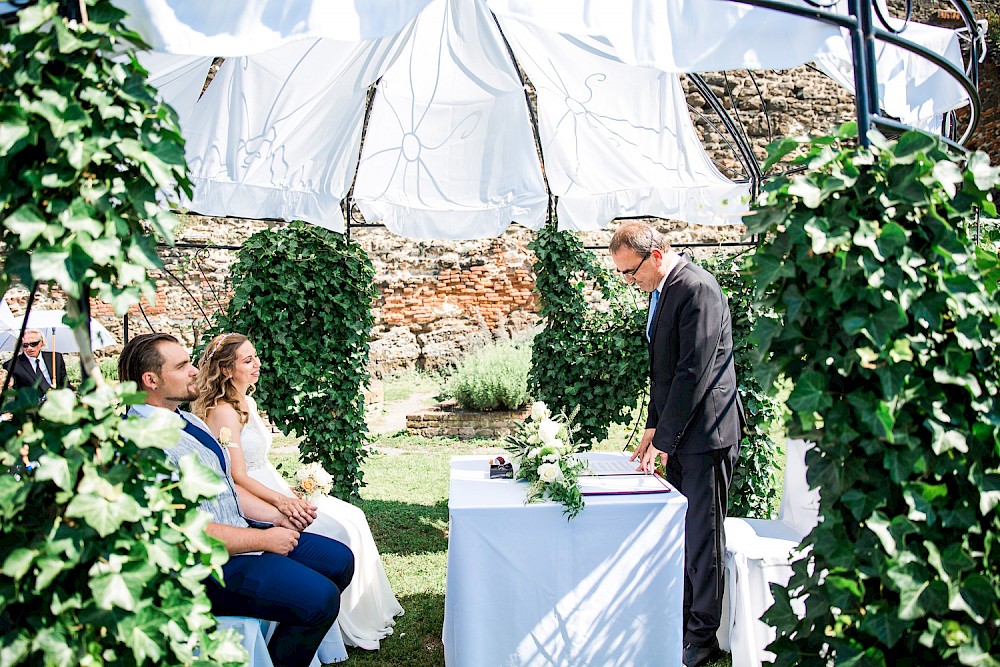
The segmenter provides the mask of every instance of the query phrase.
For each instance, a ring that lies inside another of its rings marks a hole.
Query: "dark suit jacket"
[[[23,354],[19,354],[5,364],[5,369],[13,375],[12,384],[14,389],[33,387],[38,381],[39,387],[44,390],[48,388],[43,376],[35,373],[33,361]],[[54,381],[56,387],[68,387],[65,362],[61,353],[55,353],[55,364],[53,368],[53,355],[51,351],[42,350],[40,357],[48,370],[50,376]]]
[[[651,383],[646,427],[656,429],[652,443],[655,448],[665,453],[700,453],[725,448],[738,443],[741,437],[742,408],[739,401],[733,354],[731,317],[727,301],[715,277],[683,256],[667,277],[654,314],[648,351]]]

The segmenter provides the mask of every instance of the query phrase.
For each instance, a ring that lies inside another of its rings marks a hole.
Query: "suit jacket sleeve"
[[[671,454],[675,453],[681,442],[685,428],[695,409],[705,396],[711,381],[711,368],[716,355],[723,321],[722,301],[714,285],[700,281],[691,285],[690,291],[678,310],[679,354],[666,402],[656,419],[656,431],[652,443],[656,449]]]

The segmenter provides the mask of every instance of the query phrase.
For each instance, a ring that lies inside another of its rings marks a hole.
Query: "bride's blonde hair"
[[[236,411],[242,424],[246,424],[250,415],[241,405],[240,394],[231,381],[237,358],[237,351],[248,339],[245,335],[234,333],[227,333],[215,337],[206,347],[198,364],[199,372],[197,378],[198,398],[192,402],[192,412],[202,419],[207,419],[208,414],[222,401],[232,406]],[[250,393],[255,389],[251,386]]]

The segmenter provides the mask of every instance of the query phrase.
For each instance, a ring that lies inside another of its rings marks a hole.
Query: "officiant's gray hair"
[[[609,245],[609,251],[614,255],[622,249],[626,248],[643,257],[648,256],[654,248],[666,252],[670,250],[670,243],[662,233],[647,223],[636,221],[630,221],[621,225],[614,235]]]

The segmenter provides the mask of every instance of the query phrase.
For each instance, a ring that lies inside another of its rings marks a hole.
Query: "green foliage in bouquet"
[[[517,467],[516,479],[528,481],[525,503],[549,500],[564,504],[564,514],[571,520],[584,508],[584,501],[578,485],[578,477],[587,464],[576,456],[581,450],[572,440],[579,428],[574,424],[575,410],[567,416],[562,414],[553,417],[544,402],[537,402],[532,406],[530,418],[519,424],[506,441],[514,447],[513,459]]]
[[[207,333],[206,341],[218,333],[235,331],[246,334],[255,345],[265,370],[257,387],[257,399],[272,420],[287,434],[293,431],[304,438],[299,445],[303,463],[317,462],[334,477],[333,494],[344,499],[356,494],[363,483],[361,465],[368,445],[363,390],[369,379],[368,367],[369,337],[373,322],[371,305],[376,296],[373,265],[364,250],[348,237],[297,221],[285,227],[257,232],[245,242],[231,271],[234,294],[227,307]]]
[[[512,342],[508,341],[485,346],[473,352],[462,360],[451,375],[445,389],[445,393],[456,400],[461,407],[470,410],[517,410],[531,401],[528,389],[528,376],[531,366],[532,349],[530,342]]]
[[[734,470],[729,493],[729,516],[769,519],[778,499],[776,472],[780,465],[780,448],[774,437],[775,426],[781,423],[784,414],[781,402],[765,389],[754,373],[754,348],[751,337],[754,328],[761,318],[773,317],[773,311],[763,311],[754,301],[754,281],[742,272],[742,260],[729,256],[718,255],[698,262],[715,276],[727,297],[732,317],[732,333],[735,365],[740,395],[747,416],[747,434],[741,442],[739,461]]]
[[[893,142],[871,132],[872,148],[843,148],[855,129],[846,125],[837,136],[798,141],[787,139],[772,146],[767,166],[804,143],[808,152],[795,162],[808,170],[769,181],[747,225],[764,240],[747,266],[756,280],[762,309],[773,308],[779,317],[759,320],[755,329],[760,356],[756,364],[765,387],[780,372],[795,382],[787,404],[794,414],[789,434],[817,442],[807,459],[809,484],[821,491],[821,521],[805,540],[806,554],[794,564],[787,590],[774,585],[775,602],[764,618],[779,631],[771,646],[778,666],[919,664],[988,666],[1000,664],[1000,402],[1000,304],[997,293],[1000,265],[996,252],[973,244],[967,232],[977,208],[993,218],[997,213],[987,194],[1000,180],[1000,172],[982,152],[955,158],[938,138],[910,131]],[[791,609],[795,597],[805,605],[801,620]]]
[[[606,438],[611,424],[626,424],[648,388],[648,361],[644,334],[645,304],[639,305],[635,296],[624,283],[600,263],[594,254],[586,250],[573,232],[556,230],[555,224],[547,224],[529,245],[535,256],[536,289],[540,296],[540,314],[546,327],[535,335],[530,380],[532,395],[560,412],[578,409],[579,442],[587,449],[592,441]],[[597,309],[588,301],[586,289],[592,289],[603,307]]]
[[[144,294],[152,300],[156,290],[146,271],[159,266],[156,241],[170,242],[175,219],[158,206],[156,192],[190,188],[174,111],[158,102],[129,46],[142,41],[123,26],[124,13],[105,0],[87,1],[88,21],[67,21],[58,15],[60,3],[42,0],[18,10],[15,22],[0,24],[0,172],[6,176],[0,186],[0,294],[14,282],[60,288],[68,295],[67,309],[87,372],[78,397],[68,390],[53,391],[40,409],[33,389],[6,393],[0,399],[11,418],[0,425],[0,665],[245,665],[246,656],[234,632],[214,634],[215,621],[201,582],[227,560],[224,548],[205,534],[206,517],[195,510],[198,499],[217,492],[218,479],[192,460],[182,464],[178,482],[161,448],[177,441],[180,430],[176,421],[121,419],[127,404],[141,401],[133,386],[110,386],[102,377],[90,349],[85,305],[94,293],[121,314]]]

